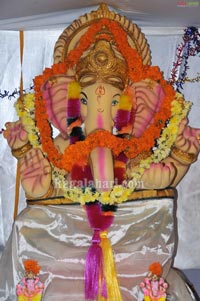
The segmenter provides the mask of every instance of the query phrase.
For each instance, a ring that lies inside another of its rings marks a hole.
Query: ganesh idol
[[[195,295],[188,284],[172,266],[176,243],[175,212],[177,197],[176,186],[186,174],[191,164],[197,160],[200,147],[199,140],[200,130],[189,127],[187,116],[191,106],[163,77],[162,73],[157,66],[151,66],[151,53],[144,35],[137,26],[124,17],[109,10],[103,3],[98,9],[87,14],[74,21],[59,37],[54,50],[54,64],[34,79],[34,93],[19,98],[15,105],[19,118],[17,122],[8,122],[4,133],[12,152],[18,161],[22,186],[26,194],[27,206],[18,216],[13,226],[13,230],[0,263],[1,270],[8,264],[9,266],[0,277],[0,291],[1,301],[14,300],[15,287],[22,272],[23,261],[28,259],[37,260],[41,268],[41,277],[44,284],[43,300],[66,300],[143,301],[145,297],[141,285],[150,265],[157,261],[161,265],[166,285],[162,300],[195,300]]]

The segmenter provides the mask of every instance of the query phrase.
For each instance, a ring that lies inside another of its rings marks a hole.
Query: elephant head
[[[117,87],[119,78],[111,78],[116,81],[111,83],[100,79],[89,83],[89,84],[82,85],[79,99],[71,103],[69,108],[70,99],[67,96],[69,85],[74,79],[67,76],[58,76],[50,79],[44,84],[42,89],[50,122],[57,128],[62,136],[67,139],[69,131],[67,124],[68,115],[73,113],[75,119],[80,121],[83,126],[86,136],[99,129],[103,129],[115,134],[123,133],[140,137],[152,122],[155,114],[158,110],[164,98],[163,90],[159,84],[149,79],[144,80],[130,85],[124,89]],[[114,184],[114,168],[113,155],[110,149],[99,146],[91,152],[89,165],[91,170],[93,179],[97,190],[103,191],[111,189]],[[86,84],[86,76],[84,79]]]

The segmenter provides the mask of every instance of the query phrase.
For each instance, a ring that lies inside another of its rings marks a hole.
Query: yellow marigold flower
[[[38,139],[38,137],[34,134],[31,133],[28,135],[30,142],[35,141],[39,140]]]
[[[25,107],[29,110],[33,110],[34,108],[34,95],[32,94],[27,94],[24,98],[24,103]]]
[[[118,185],[116,186],[114,186],[112,192],[111,193],[111,197],[112,195],[121,196],[123,192],[122,187],[123,186]]]
[[[22,121],[24,125],[25,126],[34,127],[35,123],[34,122],[31,118],[27,116],[23,116]]]

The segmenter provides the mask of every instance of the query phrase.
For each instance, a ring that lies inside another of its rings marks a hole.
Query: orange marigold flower
[[[40,86],[44,83],[43,76],[41,75],[37,76],[34,78],[34,84],[38,86]]]
[[[161,266],[160,262],[156,262],[152,263],[149,267],[149,272],[150,272],[155,275],[157,276],[161,276],[162,274],[162,264]]]
[[[37,261],[35,260],[25,260],[24,263],[24,267],[26,272],[33,272],[36,276],[40,271],[40,266],[39,266]]]
[[[61,62],[60,62],[57,64],[52,65],[52,71],[54,75],[62,74],[66,74],[67,70],[66,64]]]

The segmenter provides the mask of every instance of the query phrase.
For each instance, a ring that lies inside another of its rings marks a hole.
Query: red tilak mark
[[[96,95],[98,96],[105,95],[105,90],[104,86],[100,85],[101,86],[98,86],[95,92]]]

